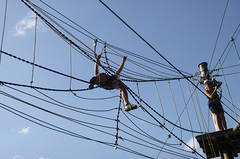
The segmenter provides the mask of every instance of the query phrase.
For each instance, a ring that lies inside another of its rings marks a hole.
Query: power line
[[[158,51],[148,42],[138,33],[129,25],[118,15],[109,7],[101,0],[98,0],[112,13],[122,22],[132,31],[142,40],[155,52],[170,65],[175,69],[181,74],[179,70],[172,64]]]
[[[49,16],[46,14],[52,15],[50,16],[54,16],[52,14],[44,10],[30,1],[27,2],[29,3],[36,9],[40,12],[46,17],[50,20],[56,25],[69,35],[79,42],[88,49],[92,52],[94,51],[84,43],[78,38],[71,33],[66,29],[54,20]],[[54,31],[57,31],[58,29],[48,22],[47,21],[47,25],[51,27]]]
[[[112,121],[116,120],[115,119],[104,117],[106,116],[101,116],[97,115],[84,112],[81,112],[84,111],[93,112],[97,113],[95,112],[107,112],[112,111],[117,109],[118,108],[114,108],[106,110],[87,109],[82,108],[78,107],[65,104],[58,101],[37,90],[36,91],[46,97],[54,101],[54,102],[49,101],[45,99],[38,97],[28,93],[12,87],[8,86],[6,86],[6,87],[21,93],[25,95],[27,95],[36,99],[38,99],[45,102],[59,107],[62,108],[79,113],[90,116],[104,119]],[[78,110],[83,110],[81,111]],[[57,103],[54,103],[55,102]]]
[[[133,52],[127,51],[125,50],[115,46],[111,44],[109,44],[105,42],[101,39],[99,38],[95,35],[91,33],[81,26],[69,18],[64,15],[60,12],[55,9],[48,4],[44,2],[41,0],[39,1],[41,2],[49,8],[57,13],[69,21],[83,30],[92,36],[94,37],[91,37],[80,31],[68,23],[58,18],[52,14],[43,9],[39,7],[38,8],[46,13],[50,15],[56,19],[67,25],[77,31],[81,33],[87,37],[93,40],[96,39],[101,43],[104,44],[105,47],[109,47],[111,49],[115,49],[123,52],[133,56],[137,54],[131,53]],[[160,67],[173,71],[175,70],[171,70],[170,67],[166,65],[162,64],[158,62],[156,62],[154,63],[157,63],[163,65]],[[143,60],[145,59],[146,61],[150,61],[154,62],[152,59],[150,59],[146,57],[140,59],[144,59]],[[139,55],[135,56],[135,57],[139,58],[140,55]],[[33,5],[36,7],[38,7],[35,4]],[[165,67],[169,67],[170,68],[167,68]],[[31,4],[33,4],[32,1]],[[63,28],[62,26],[61,28]],[[182,72],[184,72],[183,70]]]
[[[231,68],[238,67],[240,66],[240,64],[234,64],[236,65],[232,65],[218,68],[213,70],[214,71],[218,71],[223,69],[223,70]]]
[[[166,119],[164,120],[175,126],[179,128],[179,126],[171,122],[164,117],[155,110],[147,103],[142,99],[134,92],[129,88],[127,89],[130,94],[138,104],[139,104],[138,100],[135,97],[135,96],[139,98],[143,103],[155,113],[162,118]],[[187,144],[181,139],[177,136],[165,126],[157,119],[148,111],[142,106],[141,107],[142,109],[155,120],[158,124],[162,125],[162,127],[172,135],[178,140],[182,143],[189,148],[194,151],[192,147],[191,147]],[[196,152],[200,157],[204,158],[206,157],[203,157],[200,153]],[[182,128],[180,129],[186,130],[188,129]],[[189,131],[193,132],[192,130]],[[195,133],[197,133],[196,131]]]
[[[127,68],[125,68],[122,72],[124,73],[121,73],[121,76],[127,76],[129,79],[129,76],[124,74],[125,73],[126,73],[137,76],[144,78],[153,79],[158,78],[160,77],[150,76],[152,75],[147,75],[143,73],[140,73],[140,71],[134,71]],[[116,65],[118,64],[113,61],[109,59],[109,61]],[[143,67],[140,65],[138,65],[138,67],[142,68],[143,70]],[[164,77],[164,76],[154,73],[156,75]],[[112,66],[111,67],[116,69],[116,67]],[[144,68],[144,70],[146,70],[146,68]],[[152,72],[151,70],[150,72]]]
[[[6,22],[7,12],[8,0],[6,0],[5,4],[5,8],[4,19],[3,25],[2,36],[0,50],[2,50],[3,46],[4,37],[5,31]],[[0,64],[1,62],[1,55],[2,55],[0,52]]]
[[[64,76],[70,78],[86,83],[90,84],[89,83],[89,81],[87,81],[80,79],[76,77],[71,76],[57,71],[43,66],[33,63],[22,58],[18,57],[14,55],[1,50],[0,51],[0,52],[8,56],[21,61],[35,66],[48,71]]]
[[[50,18],[50,17],[45,14],[45,16],[46,16],[57,25],[60,27],[71,36],[75,38],[73,39],[77,39],[79,42],[79,39],[78,39],[65,29]],[[59,32],[62,37],[63,34],[58,31],[55,27],[48,22],[42,17],[40,18],[43,18],[44,22],[48,24],[47,25],[55,31],[56,31],[58,35]],[[42,11],[46,12],[47,13],[56,18],[58,17],[54,16],[41,8],[35,5],[34,3],[30,2],[28,2],[35,6],[36,9],[37,7],[39,11],[43,13]],[[104,42],[104,46],[106,44],[107,47],[108,45]],[[111,45],[109,46],[113,47],[115,46]],[[63,14],[61,14],[58,12],[61,16]],[[64,38],[66,39],[66,35]],[[70,40],[68,39],[67,39],[68,41]],[[124,51],[126,52],[125,49]],[[101,39],[100,41],[102,41]],[[59,21],[59,18],[58,19]]]
[[[68,130],[55,125],[37,118],[20,111],[13,108],[2,103],[0,103],[0,108],[1,108],[13,114],[31,122],[38,125],[48,129],[54,131],[67,135],[77,138],[78,138],[94,142],[102,144],[107,146],[114,147],[114,143],[103,141],[84,136],[74,132]],[[123,151],[127,152],[140,156],[147,158],[154,159],[154,158],[144,154],[136,151],[124,146],[120,145],[119,145],[118,149],[122,150]]]
[[[38,90],[36,90],[37,92],[51,100],[57,103],[54,104],[58,105],[74,109],[86,111],[93,112],[107,112],[112,111],[118,109],[115,107],[116,108],[107,109],[103,109],[105,110],[101,109],[101,111],[99,108],[98,110],[94,109],[95,110],[91,109],[81,108],[74,106],[69,105],[59,101],[53,98],[48,95],[47,95],[44,93]]]
[[[231,37],[231,38],[228,43],[226,47],[224,48],[223,52],[217,61],[214,67],[213,66],[213,70],[216,68],[219,63],[226,52],[229,47],[231,48],[233,44],[234,40],[233,42],[232,39],[236,39],[238,36],[240,32],[240,25],[239,23],[235,30]]]
[[[235,39],[232,39],[234,46],[235,49],[238,57],[240,61],[240,55],[235,42]]]
[[[72,78],[71,76],[70,78]],[[68,75],[68,77],[69,77],[69,76]]]
[[[77,124],[94,130],[102,133],[106,135],[112,136],[116,136],[113,134],[112,134],[109,132],[93,127],[92,126],[96,126],[98,127],[111,129],[115,129],[115,127],[112,127],[104,125],[96,124],[88,122],[83,121],[62,115],[52,111],[50,111],[46,109],[41,107],[28,102],[16,97],[2,91],[0,91],[1,94],[8,97],[18,101],[35,108],[45,112],[53,115],[58,117],[72,122]],[[90,124],[91,126],[89,126]]]
[[[1,106],[0,107],[22,118],[26,119],[27,120],[36,124],[44,127],[54,131],[53,130],[64,134],[70,135],[71,136],[79,138],[89,140],[107,145],[113,145],[111,143],[103,142],[99,140],[92,139],[79,134],[70,131],[44,121],[29,115],[23,112],[17,110],[18,110],[8,106],[2,103],[0,103]],[[34,120],[32,120],[28,118],[27,117],[33,118]],[[39,122],[33,121],[36,120],[39,121]],[[24,116],[27,116],[27,117],[24,117]],[[41,124],[41,123],[44,123],[44,124]],[[7,107],[8,109],[6,109]],[[20,114],[22,114],[21,116]],[[40,124],[39,122],[41,122]]]
[[[81,91],[85,91],[89,90],[89,88],[79,89],[59,89],[51,88],[41,87],[29,85],[14,83],[12,82],[0,81],[0,84],[12,85],[15,86],[29,88],[43,90],[49,91],[60,92],[74,92]]]
[[[146,102],[133,91],[129,88],[127,88],[127,89],[130,94],[139,105],[140,105],[139,101],[135,98],[137,97],[139,99],[149,108],[155,113],[169,123],[174,126],[185,131],[196,133],[201,133],[201,134],[205,132],[203,132],[195,131],[184,128],[177,125],[170,121],[160,114],[155,110]],[[154,118],[153,119],[157,120],[157,122],[161,125],[159,126],[166,127],[154,117],[141,105],[141,108],[143,108],[145,112],[146,110],[147,114],[148,112],[150,116]]]
[[[148,42],[139,34],[130,26],[118,15],[109,7],[103,2],[101,1],[103,0],[98,0],[112,13],[122,22],[132,31],[143,41],[156,53],[170,65],[180,74],[184,77],[187,77],[177,68],[167,59],[157,50]],[[183,143],[188,147],[194,151],[190,146],[185,143],[178,137],[169,130],[164,126],[163,126],[166,130],[170,132],[174,137]],[[203,94],[206,96],[204,92],[199,88],[198,87],[197,85],[193,83],[190,79],[186,78],[187,82],[188,81],[195,87]],[[148,112],[146,110],[144,107],[142,107],[152,118],[161,124],[157,119]],[[138,102],[132,94],[133,93],[137,96],[134,92],[129,89],[128,90],[128,91],[137,102]],[[161,115],[154,110],[147,104],[143,101],[147,106],[157,114]],[[202,155],[197,152],[198,155],[204,158]]]
[[[62,13],[55,9],[45,2],[41,0],[38,0],[41,2],[49,8],[51,9],[63,17],[69,21],[83,30],[92,36],[94,37],[91,37],[84,33],[73,27],[67,23],[63,21],[55,16],[54,17],[65,24],[71,27],[72,28],[73,28],[87,37],[93,40],[96,39],[103,41],[104,40],[102,40],[94,35],[94,34],[91,33],[87,30],[72,20],[66,16],[62,14]],[[48,13],[49,14],[53,16],[52,14]]]
[[[59,36],[65,41],[66,41],[70,44],[71,44],[83,53],[87,58],[96,63],[98,63],[98,65],[104,69],[104,70],[110,74],[112,73],[110,72],[103,66],[90,56],[85,49],[82,48],[73,41],[70,39],[58,29],[48,21],[41,15],[29,5],[31,4],[31,5],[36,8],[40,8],[33,3],[28,0],[27,1],[27,2],[25,0],[21,0],[25,5],[37,15],[38,15],[38,17],[42,19],[47,26],[48,24],[49,28],[50,28]],[[91,48],[90,50],[92,51]],[[29,4],[27,3],[29,3],[31,3]],[[40,9],[36,9],[38,10]]]
[[[122,139],[125,141],[127,141],[141,146],[155,150],[158,150],[159,151],[161,147],[157,146],[159,145],[152,144],[152,143],[142,139],[125,131],[121,129],[121,131],[135,138],[136,138],[141,141],[150,144],[148,145],[144,144],[131,140],[124,138]],[[171,150],[165,148],[165,150],[162,150],[163,152],[174,155],[179,157],[180,156],[184,158],[190,159],[191,157],[191,159],[194,158],[194,157],[183,154],[175,151],[175,152]],[[151,147],[154,146],[156,147]],[[196,157],[195,159],[197,159]],[[152,146],[149,146],[150,145]]]
[[[215,42],[213,51],[211,57],[209,65],[209,69],[211,66],[211,62],[212,64],[213,57],[215,53],[216,48],[219,38],[222,28],[224,20],[228,6],[229,2],[229,0],[227,0],[227,3],[226,3],[223,15],[221,21],[218,32],[216,41]]]
[[[89,98],[91,97],[86,97],[80,96],[75,93],[72,91],[71,91],[74,96],[80,99],[89,100],[104,100],[111,99],[119,97],[118,95],[106,97],[95,97]]]
[[[118,145],[118,149],[131,153],[136,155],[151,159],[155,159],[152,157],[144,154],[131,149],[129,147],[121,146],[123,145]]]
[[[81,48],[77,45],[71,40],[68,38],[56,28],[45,19],[32,8],[24,1],[23,1],[29,8],[43,20],[48,26],[52,29],[61,37],[67,41],[72,44],[77,48],[83,52],[88,58],[95,62],[96,62],[93,58],[89,57],[91,56],[87,54],[86,51]],[[104,70],[108,72],[105,67],[99,64]],[[36,7],[33,3],[30,4],[34,5]],[[29,0],[28,2],[30,3]]]
[[[105,126],[101,125],[97,125],[92,123],[86,122],[81,121],[64,116],[48,110],[44,109],[40,107],[27,102],[10,95],[10,94],[5,93],[1,91],[2,94],[14,99],[15,99],[26,104],[34,107],[38,109],[42,110],[46,112],[54,115],[64,119],[69,120],[73,122],[81,125],[95,130],[103,133],[109,135],[114,136],[114,135],[102,130],[95,128],[92,127],[85,124],[95,125],[93,126],[99,126],[104,128],[108,128],[115,129],[114,127]],[[131,142],[139,145],[153,149],[157,149],[152,147],[151,147],[144,144],[139,143],[126,138],[122,138],[123,140]],[[174,153],[176,155],[186,156],[188,156],[180,153],[174,152],[172,151],[173,154]],[[132,135],[134,137],[150,144],[150,142],[148,142],[136,136]],[[120,129],[122,131],[128,134],[129,134],[129,133],[125,131]],[[170,153],[171,151],[170,150],[167,151],[170,151],[166,153],[172,154]]]
[[[141,63],[130,59],[128,58],[127,60],[134,65],[135,65],[146,71],[158,76],[166,77],[167,76],[163,76],[165,75],[172,76],[177,76],[169,73],[168,73],[160,71],[159,70],[152,67],[148,66],[141,62]],[[117,53],[108,52],[108,54],[111,54],[119,57],[122,56],[121,54]],[[110,62],[114,63],[112,60],[108,59],[108,61],[112,61]],[[158,73],[165,74],[163,75],[161,75]],[[144,61],[146,61],[145,59]],[[128,68],[127,70],[129,70]]]
[[[123,23],[133,32],[143,41],[156,53],[164,60],[173,68],[188,81],[194,86],[202,93],[206,96],[204,92],[195,84],[193,82],[187,78],[186,79],[186,75],[185,75],[177,68],[166,58],[157,50],[148,42],[138,33],[129,25],[118,15],[109,7],[101,0],[98,0],[112,13]]]
[[[35,17],[36,15],[35,19],[35,23],[34,38],[34,43],[33,58],[33,63],[35,63],[36,55],[36,51],[37,37],[37,24],[38,18],[36,14]],[[35,68],[34,70],[34,65],[32,65],[32,75],[30,83],[32,85],[33,84],[34,76],[34,72]]]
[[[167,143],[156,138],[152,136],[143,130],[127,116],[125,112],[124,114],[123,110],[122,112],[124,115],[136,128],[142,132],[143,133],[141,133],[134,129],[129,126],[128,126],[125,124],[121,122],[120,123],[124,126],[133,131],[141,135],[154,141],[162,144],[166,144],[166,145],[171,147],[171,146],[175,145],[179,145],[180,144]]]
[[[142,60],[150,63],[151,64],[159,67],[173,72],[178,73],[175,69],[170,66],[167,65],[156,61],[147,57],[142,56],[139,54],[134,53],[118,47],[111,44],[107,44],[109,43],[106,44],[108,48],[110,48],[118,50],[126,54]],[[183,72],[189,75],[191,74],[182,70],[181,71]],[[114,52],[117,54],[115,51]]]

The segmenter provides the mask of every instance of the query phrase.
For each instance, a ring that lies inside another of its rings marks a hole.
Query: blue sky
[[[155,1],[137,0],[125,1],[103,1],[109,6],[177,68],[192,75],[199,71],[197,65],[203,61],[210,62],[219,29],[227,1],[223,0],[200,1],[186,0],[177,1],[171,0]],[[1,103],[30,115],[65,129],[95,140],[105,141],[111,143],[115,142],[117,110],[119,103],[119,97],[103,100],[92,100],[80,99],[70,92],[37,91],[33,89],[6,85],[0,87]],[[45,2],[105,42],[132,52],[138,55],[134,56],[118,50],[113,51],[107,47],[107,55],[113,68],[118,67],[122,56],[128,57],[123,71],[123,75],[142,79],[150,79],[146,76],[157,78],[182,77],[177,73],[146,61],[147,58],[168,66],[170,65],[141,40],[97,0],[69,0],[57,1],[45,0]],[[59,72],[87,81],[94,75],[93,70],[94,63],[83,55],[78,52],[62,39],[39,18],[35,37],[35,15],[19,0],[8,0],[8,8],[2,50],[32,62],[34,53],[34,43],[36,48],[35,63]],[[6,159],[69,159],[124,158],[138,159],[144,157],[91,141],[71,136],[54,131],[28,121],[1,108],[0,114],[1,124],[1,130],[0,157]],[[138,88],[135,82],[125,82],[127,86],[135,92],[155,110],[168,120],[184,128],[199,131],[214,131],[212,120],[208,110],[206,97],[198,91],[190,98],[193,88],[187,80],[138,83]],[[118,144],[154,158],[183,158],[165,152],[169,150],[198,158],[202,158],[192,154],[186,146],[180,145],[180,141],[172,136],[168,138],[169,132],[162,128],[142,109],[137,109],[128,113],[120,112],[119,135],[126,140],[119,139]],[[238,72],[240,60],[238,54],[240,41],[237,35],[231,48],[227,47],[235,30],[240,23],[239,16],[239,10],[240,2],[236,0],[231,0],[228,5],[210,68],[213,69],[225,48],[229,49],[228,54],[224,54],[223,70],[212,74],[226,75],[216,79],[223,82],[222,89],[225,103],[224,110],[232,116],[225,115],[229,129],[237,123],[230,118],[238,119],[240,101],[238,96],[239,92],[238,82],[240,78],[239,74],[227,75]],[[42,69],[31,65],[8,56],[3,53],[0,66],[1,81],[30,85],[33,70],[33,85],[45,88],[69,89],[71,79]],[[192,137],[200,134],[180,130],[164,120],[143,104],[143,106],[179,138],[189,145],[195,147],[199,153],[204,155],[199,147],[192,142]],[[88,128],[89,124],[81,125],[33,107],[28,104],[6,96],[3,92],[7,93],[22,100],[52,112],[78,120],[106,126],[110,128],[92,126],[97,129]],[[120,95],[118,90],[108,91],[98,88],[93,90],[75,93],[79,96],[87,98],[102,98]],[[80,42],[63,32],[81,47],[87,50],[92,57],[92,52],[80,43],[82,42],[93,50],[93,39],[87,37],[66,25],[57,21],[81,41]],[[158,151],[163,145],[143,135],[143,131],[159,140],[174,144],[174,148],[165,146],[168,150]],[[2,34],[4,20],[5,0],[0,0],[0,29]],[[88,84],[72,79],[71,88],[76,89],[88,88]],[[66,20],[38,0],[31,1],[63,20]],[[59,107],[59,105],[92,110],[112,110],[102,112],[81,110],[82,113]],[[97,52],[101,52],[103,48],[103,43],[97,43]],[[61,102],[58,106],[45,101]],[[186,110],[184,100],[190,99]],[[129,99],[132,103],[136,103],[133,98],[129,94]],[[178,115],[183,112],[178,123]],[[193,82],[197,84],[198,75]],[[48,98],[42,94],[47,95],[55,100]],[[140,143],[135,145],[132,141]],[[106,60],[103,56],[102,63]],[[219,63],[215,68],[220,68]],[[67,24],[77,26],[69,22]],[[145,58],[139,59],[139,55]],[[127,79],[122,75],[121,79]],[[141,72],[145,77],[139,75]],[[140,62],[137,66],[135,62]],[[203,86],[198,87],[203,90]],[[147,147],[139,144],[145,144]]]

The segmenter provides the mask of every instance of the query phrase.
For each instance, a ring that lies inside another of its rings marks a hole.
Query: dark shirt
[[[212,113],[217,113],[224,112],[224,110],[223,110],[221,102],[219,97],[217,93],[215,93],[212,98],[209,98],[208,104],[209,108]],[[210,93],[212,92],[208,91],[206,92]]]
[[[118,79],[116,75],[110,75],[102,73],[101,76],[104,76],[104,80],[99,82],[98,86],[108,90],[116,89],[113,87],[113,83],[115,80],[119,80]]]

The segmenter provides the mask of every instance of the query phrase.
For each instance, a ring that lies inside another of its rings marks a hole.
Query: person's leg
[[[96,58],[96,62],[94,66],[94,73],[96,77],[99,73],[98,64],[100,61],[98,60],[102,57],[99,55],[97,55]]]
[[[122,88],[121,91],[123,100],[125,105],[124,109],[126,110],[124,111],[128,111],[133,110],[138,108],[138,106],[133,104],[130,104],[129,100],[128,99],[128,95],[126,89],[127,88]]]
[[[217,123],[220,130],[224,130],[223,126],[222,125],[222,119],[220,113],[218,112],[216,116],[217,116]]]
[[[120,90],[121,94],[125,107],[124,106],[125,111],[129,111],[135,109],[137,109],[137,106],[136,105],[132,105],[129,101],[128,98],[127,87],[124,83],[117,79],[112,82],[113,86],[113,88],[118,89]]]
[[[96,77],[99,73],[98,69],[98,65],[99,64],[95,63],[94,68],[94,74]]]
[[[129,104],[130,104],[128,98],[128,94],[125,88],[123,88],[119,91],[121,91],[122,98],[125,106]]]
[[[128,97],[128,93],[127,93],[125,84],[116,78],[116,79],[112,81],[112,86],[115,90],[116,89],[120,90],[121,94],[121,96],[125,105],[129,104]]]
[[[222,112],[219,114],[221,119],[221,123],[223,130],[226,130],[227,128],[226,120],[225,119],[224,112]]]
[[[115,80],[112,82],[113,88],[118,89],[120,90],[122,99],[123,99],[124,105],[126,105],[130,104],[128,98],[128,94],[126,90],[126,86],[121,81],[116,79],[117,80]]]
[[[212,116],[215,128],[216,131],[219,131],[220,129],[218,122],[217,118],[218,120],[217,115],[216,113],[212,113]]]
[[[120,73],[122,70],[124,66],[125,60],[126,62],[126,57],[125,55],[122,59],[122,61],[118,69],[115,73],[116,76],[119,77]]]

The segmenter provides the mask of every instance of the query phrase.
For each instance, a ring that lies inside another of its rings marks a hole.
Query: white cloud
[[[14,155],[12,159],[21,159],[23,158],[19,155]]]
[[[38,159],[51,159],[48,157],[44,158],[46,157],[41,157]]]
[[[24,127],[26,128],[22,128],[18,133],[23,135],[27,135],[29,133],[30,129],[30,127]]]
[[[195,138],[191,138],[187,143],[187,145],[191,147],[191,148],[196,150],[196,152],[198,148],[199,149],[200,148],[198,143],[196,139]],[[185,146],[185,150],[190,151],[192,151],[189,147]]]
[[[16,154],[17,155],[14,155],[12,159],[22,159],[24,158],[20,155]],[[51,158],[40,157],[37,159],[49,159]]]
[[[17,36],[25,36],[27,32],[28,31],[33,30],[35,26],[36,19],[34,14],[32,12],[28,12],[27,15],[18,22],[15,27],[15,31],[14,35]],[[38,29],[42,28],[40,29],[44,30],[43,27],[42,23],[38,20],[38,24],[37,27]]]

